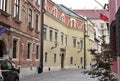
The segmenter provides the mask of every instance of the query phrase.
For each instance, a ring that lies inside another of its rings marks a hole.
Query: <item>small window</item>
[[[82,50],[83,46],[83,40],[80,40],[80,47]]]
[[[51,29],[50,31],[50,41],[52,41],[53,35],[53,33]]]
[[[76,47],[76,39],[73,39],[73,47]]]
[[[70,64],[73,64],[73,57],[71,57],[70,60]]]
[[[101,28],[104,28],[104,23],[99,23],[101,24]]]
[[[7,7],[7,0],[0,0],[0,10],[5,11],[6,11]]]
[[[30,59],[31,51],[30,53],[31,49],[31,43],[28,43],[28,45],[27,49],[28,47],[27,52],[27,59]]]
[[[19,6],[20,0],[15,0],[14,7],[14,15],[15,19],[19,19],[19,12],[20,4]]]
[[[39,45],[36,45],[36,59],[40,58],[39,57]]]
[[[13,58],[16,58],[17,57],[16,53],[17,55],[17,40],[13,40]]]
[[[54,54],[54,63],[56,63],[56,54]]]
[[[48,58],[47,54],[48,55],[46,51],[45,56],[45,62],[47,62],[47,56]]]
[[[65,39],[66,47],[67,45],[67,36]]]
[[[13,41],[13,51],[12,58],[16,59],[18,57],[18,53],[19,45],[18,47],[19,43],[18,39],[14,38]]]
[[[28,26],[31,27],[32,27],[32,11],[33,10],[29,9],[29,17]]]
[[[38,31],[38,21],[39,17],[37,13],[36,15],[36,31]]]
[[[61,36],[61,40],[62,46],[64,42],[63,43],[64,39],[62,34]]]
[[[44,28],[44,34],[43,35],[45,41],[47,38],[47,28]]]
[[[58,34],[59,33],[55,32],[55,40],[56,44],[58,40]]]

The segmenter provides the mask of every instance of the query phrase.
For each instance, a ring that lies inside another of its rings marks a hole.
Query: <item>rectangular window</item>
[[[72,20],[72,27],[74,27],[74,20]]]
[[[47,53],[45,53],[45,62],[47,62]]]
[[[76,47],[76,39],[73,39],[73,47]]]
[[[36,14],[36,31],[38,31],[38,14]]]
[[[67,45],[67,36],[65,39],[66,47]]]
[[[30,53],[31,47],[31,43],[28,43],[28,45],[27,49],[28,47],[27,52],[27,59],[30,59],[30,57],[31,53],[30,55],[31,51]]]
[[[80,58],[80,62],[82,65],[83,61],[83,57]]]
[[[104,35],[104,30],[101,30],[101,34]]]
[[[15,19],[19,19],[19,4],[20,0],[15,0],[14,7],[14,17]]]
[[[54,63],[56,63],[56,54],[54,54]]]
[[[0,0],[0,10],[5,11],[6,11],[7,5],[7,0]]]
[[[63,46],[64,40],[63,35],[61,35],[61,43]]]
[[[51,29],[50,31],[50,41],[52,41],[53,35],[53,33]]]
[[[71,57],[70,60],[70,64],[73,64],[73,57]]]
[[[83,46],[83,40],[80,40],[80,47],[82,50]]]
[[[101,28],[104,28],[104,23],[99,23],[101,24]]]
[[[39,57],[39,45],[36,45],[36,59],[40,58]]]
[[[48,29],[44,28],[44,32],[43,37],[44,35],[44,40],[48,39],[47,38],[47,30]]]
[[[29,17],[28,26],[31,27],[32,27],[32,11],[33,10],[29,9]]]
[[[55,41],[57,44],[58,40],[58,34],[59,33],[55,32]]]
[[[13,41],[13,56],[11,57],[16,58],[17,58],[17,40],[15,38]]]

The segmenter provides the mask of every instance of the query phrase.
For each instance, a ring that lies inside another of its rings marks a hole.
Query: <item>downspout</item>
[[[44,41],[43,37],[44,27],[44,0],[41,0],[41,27],[40,40],[40,47],[41,45],[40,50],[40,65],[38,69],[38,73],[42,73],[43,71],[43,53],[44,43],[43,45]]]
[[[84,21],[84,69],[86,69],[86,23]]]

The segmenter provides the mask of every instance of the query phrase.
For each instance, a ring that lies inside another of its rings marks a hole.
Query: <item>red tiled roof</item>
[[[85,16],[88,18],[100,18],[100,13],[101,13],[106,16],[108,17],[108,13],[110,13],[106,10],[83,10],[77,9],[72,11],[76,12],[78,14]]]

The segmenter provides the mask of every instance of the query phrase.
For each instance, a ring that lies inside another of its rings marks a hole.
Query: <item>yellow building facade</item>
[[[43,62],[43,71],[54,71],[64,69],[76,69],[85,68],[89,68],[92,57],[89,52],[88,49],[92,48],[94,45],[94,33],[93,24],[90,23],[92,22],[88,22],[88,21],[85,17],[81,16],[78,15],[71,10],[62,5],[57,5],[50,0],[46,0],[45,3],[46,4],[45,7],[46,11],[44,15],[44,45]],[[89,34],[90,36],[87,35]]]

